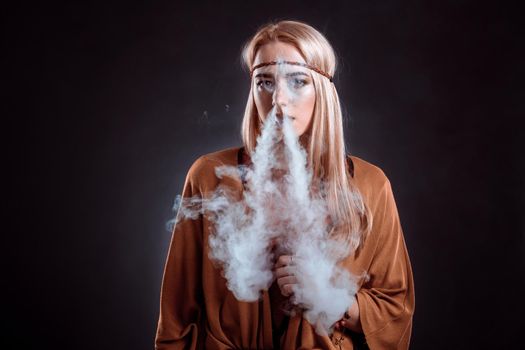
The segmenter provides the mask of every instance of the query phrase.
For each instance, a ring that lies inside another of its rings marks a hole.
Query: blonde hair
[[[323,182],[326,197],[329,207],[333,229],[332,233],[345,241],[353,252],[358,249],[369,234],[372,222],[372,216],[351,178],[347,165],[343,128],[341,107],[335,86],[325,77],[319,74],[311,74],[316,93],[316,100],[311,124],[308,131],[310,135],[306,149],[308,156],[308,163],[312,170],[313,178]],[[258,49],[269,42],[281,42],[293,45],[300,53],[307,63],[333,76],[336,69],[336,58],[333,48],[324,36],[314,28],[302,22],[286,20],[263,25],[245,45],[242,52],[242,59],[250,72]],[[257,138],[260,133],[261,121],[258,115],[253,96],[253,90],[251,86],[242,124],[242,138],[246,151],[250,154],[254,151]]]

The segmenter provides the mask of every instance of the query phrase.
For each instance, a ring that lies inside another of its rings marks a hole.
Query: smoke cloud
[[[293,255],[293,271],[298,281],[290,301],[295,308],[287,312],[302,312],[303,317],[316,327],[318,333],[324,335],[331,333],[333,324],[340,319],[355,300],[354,296],[357,291],[357,278],[338,266],[338,262],[349,254],[348,246],[330,236],[329,216],[328,207],[321,188],[313,192],[312,175],[307,165],[307,154],[300,144],[289,117],[277,117],[273,109],[265,121],[254,152],[251,156],[253,166],[244,168],[221,166],[215,169],[217,176],[239,178],[242,171],[247,181],[241,199],[222,186],[207,198],[178,198],[175,207],[178,211],[177,220],[195,219],[200,215],[206,215],[214,224],[214,230],[209,239],[210,257],[222,269],[228,288],[238,300],[249,302],[257,301],[264,290],[268,290],[275,279],[272,269],[277,258],[281,255]]]

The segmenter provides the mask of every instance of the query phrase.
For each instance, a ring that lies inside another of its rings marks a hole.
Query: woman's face
[[[273,108],[278,117],[286,116],[291,118],[297,136],[301,136],[308,128],[312,118],[315,104],[316,94],[312,79],[311,72],[308,68],[287,64],[279,64],[260,67],[253,72],[252,87],[256,107],[259,117],[263,122]],[[272,42],[260,47],[256,54],[253,66],[262,63],[273,61],[290,61],[306,63],[297,49],[290,44],[279,42]]]

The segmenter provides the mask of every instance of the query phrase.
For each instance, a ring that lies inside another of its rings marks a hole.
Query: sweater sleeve
[[[176,224],[173,231],[163,276],[160,299],[160,311],[155,341],[155,350],[198,349],[202,347],[200,338],[203,336],[201,323],[203,319],[202,265],[203,240],[202,219],[200,215],[196,220],[180,218]],[[183,197],[187,198],[201,194],[195,180],[196,162],[190,170],[186,179],[183,191]]]
[[[410,340],[415,301],[414,286],[411,266],[394,198],[389,180],[386,178],[371,208],[373,212],[373,223],[371,235],[377,237],[377,242],[368,273],[370,278],[357,293],[362,328],[369,348],[373,350],[400,349],[408,349]]]

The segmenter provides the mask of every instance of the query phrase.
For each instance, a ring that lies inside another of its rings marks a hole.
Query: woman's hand
[[[337,330],[342,331],[346,328],[353,331],[357,333],[363,333],[362,325],[360,321],[360,315],[359,306],[356,298],[356,300],[352,305],[347,311],[342,319],[337,322],[334,326]]]
[[[286,297],[293,295],[294,285],[298,285],[298,281],[294,274],[296,270],[293,260],[293,256],[287,255],[281,255],[277,260],[274,269],[278,285],[280,289],[282,295]]]

